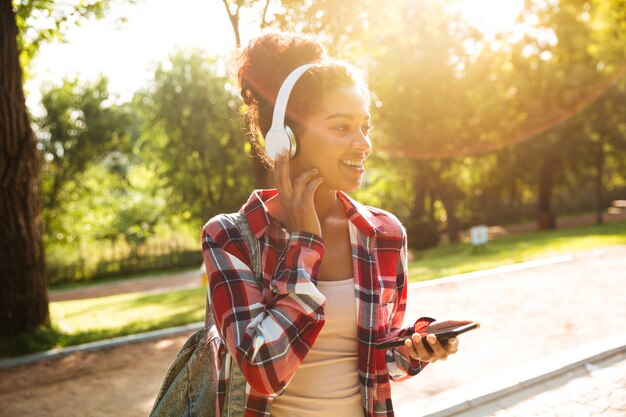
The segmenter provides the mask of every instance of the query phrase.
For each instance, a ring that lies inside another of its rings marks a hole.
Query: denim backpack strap
[[[239,230],[250,252],[253,272],[262,289],[263,278],[262,280],[261,251],[259,242],[256,238],[245,216],[239,213],[225,214],[225,216],[231,219],[235,224]],[[210,302],[208,290],[206,295],[205,324],[205,328],[209,328],[213,326],[214,322],[214,318],[210,306]]]
[[[246,243],[251,255],[252,269],[259,284],[262,288],[261,251],[259,242],[256,238],[246,218],[243,214],[237,213],[233,215],[233,219]]]
[[[239,417],[244,415],[245,411],[245,395],[247,382],[233,356],[229,354],[228,363],[223,363],[230,368],[230,376],[225,398],[224,406],[222,415],[225,417]],[[261,251],[259,242],[254,235],[247,220],[244,215],[238,213],[229,215],[237,226],[248,247],[251,257],[252,269],[261,290],[263,289],[262,280],[262,268]]]

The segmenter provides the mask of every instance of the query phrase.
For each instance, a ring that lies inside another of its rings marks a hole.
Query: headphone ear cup
[[[285,126],[285,132],[287,135],[289,139],[290,147],[290,159],[293,159],[298,154],[299,150],[299,140],[296,133],[288,126]]]
[[[291,145],[291,139],[289,135],[286,130],[271,130],[266,134],[265,141],[266,152],[271,159],[275,161],[278,155],[284,151],[285,149],[289,150],[290,156],[293,152]]]

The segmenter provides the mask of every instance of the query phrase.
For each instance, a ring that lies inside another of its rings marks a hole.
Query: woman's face
[[[290,163],[290,171],[293,178],[305,171],[317,168],[324,181],[320,187],[342,190],[348,192],[354,191],[360,187],[364,169],[364,163],[371,152],[372,148],[368,133],[370,126],[370,115],[366,101],[361,92],[356,86],[339,88],[325,95],[322,101],[321,110],[309,116],[304,124],[305,130],[299,137],[300,150],[297,155]]]

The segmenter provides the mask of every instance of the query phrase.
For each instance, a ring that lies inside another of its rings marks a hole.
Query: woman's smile
[[[352,173],[360,175],[364,173],[365,169],[364,168],[364,161],[352,160],[344,160],[340,161],[343,167]]]

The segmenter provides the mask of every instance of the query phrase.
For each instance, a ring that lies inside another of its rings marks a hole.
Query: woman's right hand
[[[289,161],[288,151],[285,151],[276,157],[274,174],[275,184],[278,190],[278,196],[286,216],[288,232],[301,231],[312,233],[322,237],[320,222],[315,209],[314,200],[314,195],[317,188],[322,182],[322,178],[318,176],[319,172],[315,169],[300,174],[292,183],[289,170]]]

